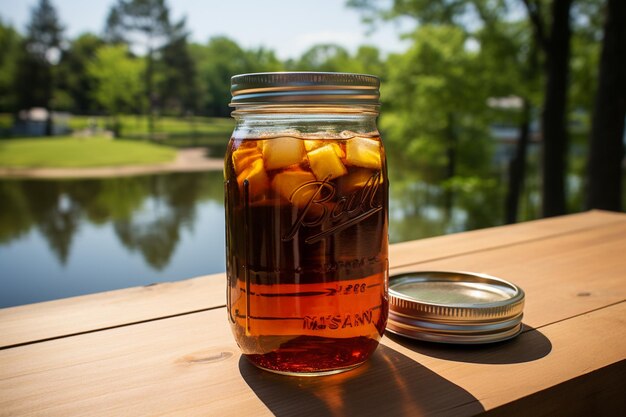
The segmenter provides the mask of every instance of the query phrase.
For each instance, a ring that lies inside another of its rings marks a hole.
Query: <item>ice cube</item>
[[[336,151],[333,143],[325,145],[307,153],[311,169],[318,180],[330,180],[345,175],[347,171]]]
[[[363,137],[356,137],[348,140],[346,143],[346,162],[351,165],[374,169],[381,169],[380,143],[376,140]]]
[[[306,205],[317,190],[319,188],[312,184],[309,186],[306,185],[316,181],[315,177],[311,172],[298,169],[289,169],[281,172],[275,175],[271,183],[272,188],[282,197],[298,207],[302,207]]]
[[[303,141],[299,139],[288,137],[278,137],[269,140],[265,140],[263,146],[263,155],[265,162],[265,168],[268,170],[272,170],[286,167],[300,163],[303,159],[305,154]]]
[[[244,181],[248,180],[248,191],[251,199],[253,199],[263,194],[267,191],[269,184],[269,179],[263,164],[263,159],[259,158],[250,163],[252,164],[244,169],[242,173],[238,175],[237,180],[242,193],[244,189]]]

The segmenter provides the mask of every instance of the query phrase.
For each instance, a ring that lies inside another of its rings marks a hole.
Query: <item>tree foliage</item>
[[[145,62],[130,55],[127,47],[123,45],[112,45],[99,48],[93,61],[88,64],[87,71],[96,82],[96,86],[93,91],[93,98],[112,115],[116,115],[122,112],[137,112],[141,107],[143,92],[141,81],[145,70]]]
[[[5,24],[0,20],[0,111],[11,111],[15,109],[17,102],[17,92],[14,87],[14,81],[17,77],[18,65],[17,65],[20,58],[22,42],[21,35],[12,27]]]
[[[16,75],[17,108],[27,108],[37,106],[51,108],[54,104],[53,100],[54,82],[53,64],[58,62],[63,44],[63,28],[55,9],[49,0],[40,0],[36,7],[31,10],[31,18],[27,26],[27,31],[23,41],[22,50],[17,62],[20,69]]]
[[[228,105],[231,97],[230,90],[230,78],[236,74],[256,72],[279,71],[283,69],[283,65],[276,57],[273,51],[262,48],[249,50],[244,50],[233,40],[222,36],[211,38],[206,45],[191,44],[191,52],[197,65],[197,70],[199,74],[199,87],[205,96],[201,104],[202,109],[215,116],[229,116],[231,111]]]
[[[373,22],[379,19],[409,18],[419,25],[455,26],[476,42],[480,50],[482,67],[480,71],[471,75],[474,79],[482,79],[491,96],[514,95],[522,98],[523,106],[517,117],[521,120],[521,136],[527,136],[529,120],[533,108],[541,107],[542,169],[542,200],[544,216],[563,214],[566,209],[566,177],[568,170],[569,142],[569,122],[572,110],[589,114],[597,71],[598,43],[601,31],[603,1],[595,0],[396,0],[389,2],[378,2],[374,0],[349,0],[348,4],[362,11],[366,21]],[[518,168],[525,164],[525,151],[522,145],[517,151],[515,164],[517,168],[512,167],[511,176],[522,173]],[[568,97],[571,89],[573,101]],[[570,62],[572,70],[570,80]]]
[[[27,27],[26,47],[28,52],[44,63],[48,63],[58,58],[63,40],[63,34],[64,28],[60,22],[59,18],[55,9],[49,0],[40,0],[37,6],[32,10],[31,19]]]
[[[162,105],[163,91],[156,87],[155,55],[162,54],[164,48],[169,47],[167,56],[169,60],[161,60],[161,64],[168,64],[172,62],[172,51],[185,54],[187,50],[178,46],[186,39],[185,20],[173,23],[170,18],[169,8],[164,0],[120,0],[112,7],[107,18],[105,31],[107,39],[112,43],[126,43],[133,52],[145,54],[146,61],[144,78],[147,109],[149,117],[149,132],[154,132],[154,114],[157,108]],[[172,83],[182,77],[170,78],[165,86],[171,99]],[[183,66],[181,70],[183,76],[188,75],[188,66]],[[174,59],[175,64],[181,63],[186,64],[184,54],[181,60]],[[180,80],[176,87],[181,85]]]
[[[87,69],[91,61],[95,60],[97,51],[104,45],[104,41],[96,35],[89,33],[85,33],[72,40],[67,48],[63,52],[56,71],[57,75],[56,89],[54,94],[56,99],[55,107],[59,109],[77,112],[84,112],[93,111],[98,108],[97,102],[93,100],[94,89],[96,88],[96,81]]]
[[[488,147],[484,114],[486,96],[483,88],[476,78],[467,76],[478,69],[477,54],[465,50],[466,33],[454,26],[425,26],[420,27],[413,36],[413,45],[406,53],[389,56],[387,78],[383,92],[385,110],[382,117],[381,126],[390,144],[402,150],[407,159],[413,164],[420,167],[436,179],[450,178],[455,175],[472,175],[477,173],[477,168],[485,165],[490,154]]]

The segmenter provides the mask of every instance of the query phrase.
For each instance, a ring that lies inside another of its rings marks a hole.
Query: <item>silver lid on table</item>
[[[452,271],[419,271],[390,276],[389,286],[390,308],[387,328],[390,332],[414,339],[437,342],[461,344],[475,344],[497,342],[511,338],[521,333],[525,294],[521,288],[505,280],[484,274]]]

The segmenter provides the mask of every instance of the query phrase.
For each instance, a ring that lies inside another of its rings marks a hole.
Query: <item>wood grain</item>
[[[446,346],[402,339],[396,336],[385,337],[373,358],[357,370],[336,376],[312,379],[283,377],[258,370],[242,358],[229,330],[224,307],[219,307],[223,292],[223,274],[148,288],[137,288],[0,311],[0,328],[29,341],[35,335],[50,334],[64,336],[68,330],[85,328],[89,332],[0,350],[0,416],[149,415],[193,416],[286,415],[474,415],[485,411],[494,415],[595,414],[624,408],[623,383],[626,364],[626,215],[593,212],[587,214],[463,234],[400,245],[394,256],[395,271],[419,269],[462,269],[491,273],[516,282],[526,290],[525,332],[512,341],[484,346]],[[193,312],[184,302],[197,306],[213,306]],[[54,326],[48,333],[42,330],[42,323]],[[97,331],[107,323],[119,326]],[[20,323],[30,327],[20,333]],[[178,312],[164,318],[163,312]]]
[[[208,416],[272,415],[474,415],[545,391],[571,380],[589,375],[607,366],[618,363],[626,357],[624,318],[626,314],[626,302],[614,305],[526,332],[513,341],[480,348],[451,348],[387,338],[372,359],[355,371],[333,377],[315,378],[296,378],[284,377],[257,370],[240,357],[225,320],[225,308],[118,328],[0,351],[0,416],[46,415],[51,416],[126,415]]]
[[[224,273],[184,280],[125,289],[10,308],[0,309],[0,348],[25,343],[86,332],[170,316],[184,314],[224,305],[225,297]]]
[[[210,309],[223,306],[225,298],[225,279],[222,273],[180,281],[133,288],[4,309],[0,309],[0,348],[12,346],[151,320]],[[419,265],[420,269],[430,267],[471,269],[474,265],[469,262],[448,260],[459,255],[468,254],[468,259],[472,259],[474,254],[487,250],[519,245],[551,238],[567,238],[580,232],[626,223],[626,214],[593,211],[585,213],[535,221],[397,244],[390,246],[390,263],[393,268],[410,265]],[[524,273],[523,264],[521,270],[508,277],[516,282]],[[440,259],[439,263],[428,263],[436,259]]]
[[[390,247],[390,264],[395,267],[446,258],[451,256],[482,251],[494,248],[499,248],[561,235],[567,235],[605,225],[622,223],[626,221],[626,214],[602,211],[592,211],[553,218],[549,218],[509,225],[490,228],[395,244]]]
[[[464,255],[419,264],[417,268],[413,266],[395,269],[394,272],[404,272],[416,270],[456,270],[482,272],[506,279],[518,285],[525,291],[526,297],[524,315],[524,323],[534,327],[538,327],[622,301],[626,300],[626,223],[589,229],[572,235],[561,235],[536,241]]]

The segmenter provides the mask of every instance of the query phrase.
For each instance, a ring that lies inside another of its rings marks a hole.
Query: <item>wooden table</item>
[[[499,276],[519,284],[526,291],[525,331],[515,340],[482,347],[457,347],[415,342],[387,335],[371,360],[357,370],[335,376],[315,378],[284,377],[257,370],[242,358],[230,332],[225,311],[225,278],[222,274],[0,310],[0,415],[85,416],[191,415],[214,416],[305,415],[396,415],[474,415],[483,412],[494,415],[624,415],[626,403],[626,214],[591,212],[398,244],[391,247],[392,272],[421,269],[471,270]]]

